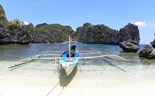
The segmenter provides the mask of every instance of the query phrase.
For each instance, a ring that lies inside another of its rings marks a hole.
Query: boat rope
[[[79,65],[78,63],[79,67],[81,73],[82,75],[82,71],[80,63]]]
[[[68,76],[65,74],[62,79],[62,80],[55,84],[53,88],[48,92],[46,96],[49,96],[54,89],[61,83],[63,82],[63,80]]]
[[[52,92],[59,84],[62,83],[63,81],[67,77],[67,74],[65,74],[64,76],[62,76],[62,79],[59,82],[54,85],[54,87],[48,92],[46,96],[49,96]],[[62,93],[61,91],[57,96],[59,96],[61,92]],[[68,70],[68,73],[72,69]],[[67,73],[67,72],[66,72]]]
[[[106,69],[102,66],[104,65],[100,64],[99,65],[105,72]]]
[[[110,56],[103,56],[109,59],[115,60],[119,61],[128,62],[130,61],[124,58],[119,56],[118,58],[116,54],[116,56],[112,56],[108,55]],[[115,59],[115,57],[116,57],[116,58]]]
[[[81,66],[82,65],[78,64],[80,69],[81,75],[82,73],[82,71]],[[83,57],[83,62],[85,65],[84,59]],[[82,54],[79,55],[84,56]]]
[[[108,64],[117,68],[124,72],[128,72],[127,71],[111,63],[103,58],[101,59],[103,60],[108,63]]]
[[[62,94],[64,87],[62,90],[57,96],[60,96]]]

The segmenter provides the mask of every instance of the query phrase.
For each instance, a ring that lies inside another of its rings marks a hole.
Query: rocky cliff
[[[126,40],[131,40],[135,41],[137,45],[139,44],[140,40],[140,38],[138,26],[137,26],[133,24],[129,23],[129,24],[125,26],[125,27],[120,29],[119,34],[119,42],[128,41]]]
[[[130,39],[136,41],[138,44],[140,40],[139,34],[139,30],[138,27],[130,23],[123,28],[122,28],[118,31],[111,28],[102,24],[100,25],[93,25],[90,23],[85,23],[82,27],[78,27],[77,29],[76,38],[78,38],[80,42],[85,43],[89,43],[94,44],[92,43],[101,44],[119,44],[119,42],[125,41]]]
[[[34,32],[32,34],[32,42],[35,43],[58,43],[63,42],[68,40],[68,32],[73,32],[73,29],[69,26],[65,26],[58,24],[48,24],[44,23],[42,24],[38,24],[35,28]]]
[[[6,25],[7,23],[5,12],[2,6],[0,4],[0,27],[2,27]]]
[[[27,44],[31,42],[36,43],[52,43],[57,42],[57,43],[61,42],[66,41],[68,36],[68,32],[73,32],[73,29],[69,26],[65,26],[58,24],[50,24],[42,23],[44,24],[39,24],[35,27],[34,28],[33,24],[25,25],[21,25],[18,19],[16,19],[12,21],[7,21],[5,14],[5,12],[0,4],[0,44],[10,44],[14,43],[23,44]],[[111,28],[103,24],[97,25],[93,25],[90,23],[86,23],[82,26],[77,28],[76,32],[74,32],[73,36],[81,42],[83,43],[100,44],[119,44],[119,42],[126,41],[130,39],[135,41],[138,45],[140,40],[138,27],[130,23],[123,28],[122,28],[118,31]]]
[[[4,11],[2,6],[0,4],[0,44],[27,44],[31,42],[36,43],[53,43],[58,42],[56,43],[62,42],[67,40],[68,36],[68,32],[73,32],[73,29],[69,26],[65,26],[58,24],[50,24],[42,23],[44,24],[39,24],[35,27],[34,28],[33,24],[26,25],[22,25],[20,21],[17,19],[12,20],[14,21],[7,21],[5,14],[5,11]]]
[[[26,26],[21,26],[19,22],[8,22],[5,15],[5,11],[3,9],[1,5],[0,6],[0,44],[28,44],[30,41],[31,40],[29,34],[29,30],[26,29]]]
[[[102,24],[103,25],[92,25],[89,23],[85,23],[82,27],[78,27],[77,30],[78,36],[78,40],[83,43],[89,43],[93,44],[91,43],[101,44],[105,43],[110,44],[117,44],[118,42],[118,38],[117,40],[119,32],[110,28],[109,27]]]
[[[26,26],[22,26],[23,29],[20,29],[22,28],[14,25],[10,25],[8,26],[5,28],[5,27],[0,29],[0,44],[26,44],[30,43],[30,39],[31,41],[29,34],[28,35],[28,30],[26,30]]]

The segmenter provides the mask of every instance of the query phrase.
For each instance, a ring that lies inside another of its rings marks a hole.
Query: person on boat
[[[74,45],[72,46],[71,47],[71,57],[74,57],[75,55],[76,46]]]
[[[72,47],[71,45],[70,56],[72,57],[76,56],[75,55],[76,46],[74,44]],[[69,57],[69,52],[68,47],[65,52],[62,54],[66,54],[66,57]]]

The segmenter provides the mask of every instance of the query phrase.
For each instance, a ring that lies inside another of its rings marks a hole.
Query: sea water
[[[122,57],[130,61],[131,62],[123,62],[125,61],[111,59],[105,58],[107,63],[108,62],[111,63],[113,65],[117,65],[127,69],[134,66],[136,70],[142,67],[146,68],[148,67],[152,68],[155,64],[155,60],[153,59],[147,59],[141,58],[137,55],[139,51],[137,53],[127,52],[123,52],[123,50],[118,46],[120,45],[116,45],[98,44],[76,44],[77,48],[80,54],[80,57],[90,57],[104,55],[114,55]],[[68,45],[66,44],[61,44],[57,43],[51,44],[32,44],[34,43],[27,45],[14,45],[16,44],[10,45],[1,45],[0,48],[0,65],[1,71],[4,67],[8,66],[6,67],[10,66],[10,62],[12,66],[13,64],[13,62],[17,62],[24,59],[32,57],[36,55],[43,54],[48,53],[46,54],[51,54],[51,57],[55,57],[60,57],[61,53],[63,53],[68,47]],[[81,65],[83,65],[83,61],[84,62],[88,64],[95,65],[101,64],[104,65],[105,62],[106,61],[101,58],[91,58],[93,59],[79,60]],[[140,45],[140,49],[139,50],[140,50],[146,45]],[[41,60],[43,61],[38,61],[38,63],[45,62],[45,60]],[[46,62],[50,63],[53,61],[49,62],[47,60]],[[52,54],[56,54],[58,55],[54,55],[52,56]],[[5,63],[5,64],[3,63],[4,61]],[[35,62],[37,62],[36,60]],[[32,61],[31,63],[33,63]],[[32,65],[33,67],[33,64]]]
[[[29,95],[30,96],[40,96],[47,95],[48,91],[50,91],[56,84],[61,83],[60,85],[67,87],[71,86],[76,88],[76,83],[78,83],[80,87],[85,85],[89,86],[89,81],[93,84],[91,85],[100,89],[100,87],[106,88],[112,85],[106,85],[109,84],[115,84],[116,82],[124,88],[128,87],[128,85],[123,85],[127,82],[131,82],[131,85],[136,83],[133,82],[138,82],[143,83],[147,81],[148,84],[139,86],[142,87],[148,86],[150,88],[155,85],[151,83],[155,78],[155,59],[149,59],[139,58],[138,53],[127,52],[123,52],[121,48],[117,45],[97,44],[76,44],[78,50],[81,58],[72,77],[68,78],[62,82],[62,77],[60,77],[59,65],[53,60],[33,60],[30,62],[26,63],[21,66],[19,66],[12,70],[9,66],[13,66],[20,61],[27,58],[30,58],[37,55],[46,54],[46,57],[60,57],[63,52],[68,48],[68,44],[43,44],[35,43],[37,44],[21,45],[1,45],[0,48],[0,90],[0,96],[14,96],[19,96],[22,94],[23,96]],[[111,58],[104,57],[94,58],[90,58],[97,56],[103,56],[106,55],[114,55],[126,59],[127,61],[115,57]],[[87,81],[82,85],[79,80]],[[146,45],[140,45],[140,50]],[[146,95],[150,94],[149,90]],[[83,57],[91,57],[87,59]],[[56,93],[60,93],[57,90]],[[100,95],[102,94],[99,90]],[[24,93],[28,93],[26,94],[24,95]],[[152,86],[149,85],[152,84]],[[66,95],[61,95],[64,96]],[[152,96],[154,95],[149,95]]]

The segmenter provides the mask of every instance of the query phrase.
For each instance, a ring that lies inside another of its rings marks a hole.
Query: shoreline
[[[154,77],[155,72],[154,67],[155,69],[155,65],[150,65],[145,66],[137,65],[138,66],[131,65],[126,68],[126,66],[121,66],[121,67],[126,69],[127,71],[128,72],[124,72],[114,67],[108,65],[104,65],[105,70],[101,70],[103,69],[97,65],[78,65],[77,70],[75,76],[65,79],[67,80],[72,79],[65,86],[61,86],[59,83],[52,92],[50,92],[60,80],[59,76],[59,72],[54,72],[53,70],[55,69],[55,65],[49,64],[51,63],[45,64],[31,63],[29,64],[24,66],[13,71],[11,71],[5,70],[0,72],[0,90],[0,96],[46,96],[49,92],[51,93],[47,96],[95,96],[104,96],[102,95],[109,96],[154,96],[155,94],[155,75]],[[33,67],[36,66],[38,67]]]

